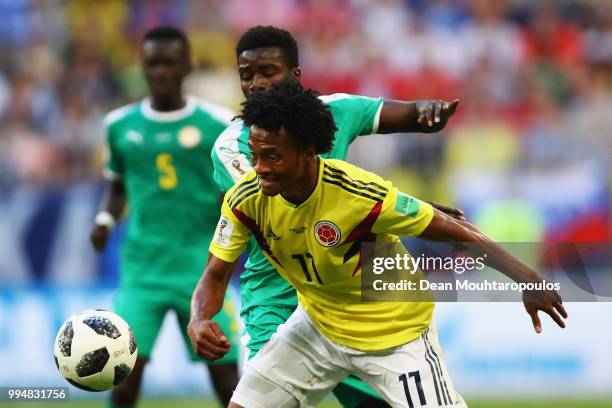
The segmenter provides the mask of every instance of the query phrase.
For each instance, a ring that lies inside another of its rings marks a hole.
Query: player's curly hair
[[[299,55],[297,42],[289,32],[280,28],[272,26],[256,26],[246,31],[240,38],[236,46],[236,57],[238,58],[242,52],[258,48],[263,48],[276,47],[280,48],[285,58],[289,68],[295,68],[299,66]]]
[[[190,52],[190,44],[189,40],[184,31],[177,27],[171,26],[159,26],[151,29],[146,32],[143,37],[142,42],[143,44],[148,41],[177,41],[181,43],[188,55]]]
[[[336,127],[330,108],[319,99],[316,92],[310,89],[304,89],[298,81],[291,79],[280,82],[266,90],[255,92],[242,104],[243,109],[240,117],[247,126],[256,126],[270,132],[277,132],[284,129],[293,141],[295,146],[300,150],[313,146],[317,154],[328,153],[332,148]]]

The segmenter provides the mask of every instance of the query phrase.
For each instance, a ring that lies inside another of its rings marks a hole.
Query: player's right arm
[[[122,180],[119,179],[115,180],[110,180],[107,185],[100,207],[90,234],[90,239],[96,251],[101,251],[105,248],[106,244],[116,220],[120,217],[123,212],[127,199],[124,185]]]
[[[119,150],[116,145],[116,140],[114,121],[118,114],[121,110],[110,113],[104,120],[105,130],[105,140],[104,153],[105,157],[104,178],[108,181],[94,224],[90,233],[90,239],[95,250],[102,251],[105,247],[113,227],[123,212],[127,201],[127,197],[125,187],[123,180],[124,168],[123,161]]]
[[[221,358],[229,351],[231,344],[217,323],[211,320],[223,307],[224,296],[233,270],[236,262],[227,262],[209,253],[208,262],[204,273],[197,284],[191,299],[191,317],[187,329],[194,351],[201,357],[207,360],[216,360]]]
[[[191,305],[190,322],[188,326],[188,332],[194,351],[201,357],[207,360],[216,360],[222,358],[229,350],[230,344],[219,325],[211,319],[222,309],[225,294],[235,265],[239,257],[244,250],[251,236],[250,230],[234,215],[228,203],[237,189],[233,188],[227,193],[221,209],[221,216],[210,245],[210,251],[208,263],[202,276],[198,282],[192,296]],[[237,184],[238,189],[242,184]]]

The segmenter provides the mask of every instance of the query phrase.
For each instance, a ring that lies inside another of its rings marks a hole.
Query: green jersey
[[[149,99],[113,111],[105,117],[107,156],[104,174],[108,179],[122,179],[127,193],[130,214],[122,253],[121,284],[160,285],[166,284],[195,285],[205,266],[209,242],[214,232],[219,215],[219,190],[214,182],[211,152],[215,141],[230,123],[233,113],[227,109],[188,97],[184,108],[176,111],[162,112],[153,110]]]
[[[245,315],[251,308],[262,305],[295,307],[297,299],[294,289],[277,273],[275,268],[269,263],[261,252],[255,240],[251,239],[248,246],[248,259],[243,272],[240,277],[241,314]],[[330,107],[337,129],[332,151],[322,156],[326,158],[345,159],[349,146],[357,136],[376,133],[378,128],[378,120],[383,103],[382,98],[375,99],[366,97],[344,94],[333,94],[319,98]],[[214,179],[221,190],[227,191],[251,169],[251,154],[248,144],[249,128],[243,125],[242,121],[236,121],[218,137],[212,152],[212,159],[214,166]]]

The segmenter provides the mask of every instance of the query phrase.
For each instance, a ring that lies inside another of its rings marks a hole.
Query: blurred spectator
[[[324,94],[342,92],[401,99],[435,98],[462,99],[457,115],[442,135],[388,137],[383,144],[367,137],[352,150],[351,159],[392,177],[398,185],[421,196],[462,205],[469,215],[483,214],[487,206],[513,199],[532,203],[546,219],[542,234],[550,239],[602,239],[610,236],[610,194],[612,183],[612,114],[612,3],[608,0],[322,0],[131,0],[107,0],[94,7],[81,0],[0,0],[0,44],[4,51],[0,57],[0,191],[88,183],[100,177],[100,145],[103,138],[102,114],[113,108],[142,98],[146,89],[139,63],[138,46],[142,32],[154,25],[173,24],[185,27],[193,43],[194,72],[186,83],[187,92],[237,109],[241,101],[234,48],[237,37],[251,25],[274,24],[291,30],[299,41],[304,83]],[[570,182],[571,198],[560,197],[565,182]]]
[[[587,27],[585,34],[585,56],[588,62],[592,64],[605,65],[609,67],[612,65],[612,3],[604,0],[600,0],[596,2],[598,9],[590,9],[590,19],[586,21]]]
[[[3,49],[17,49],[28,46],[30,41],[35,34],[34,29],[35,29],[34,0],[0,0],[0,44]]]
[[[61,1],[0,0],[0,41],[10,51],[0,58],[0,117],[14,120],[45,139],[70,158],[66,175],[70,180],[96,177],[95,146],[101,139],[101,127],[92,125],[109,108],[141,98],[145,87],[138,63],[137,47],[142,31],[156,24],[177,24],[189,29],[193,43],[196,70],[188,85],[196,93],[210,92],[212,97],[236,108],[240,102],[233,49],[236,37],[250,25],[275,24],[291,29],[298,37],[305,83],[323,93],[348,92],[402,99],[462,97],[461,115],[469,122],[478,109],[470,109],[468,104],[479,104],[507,126],[522,131],[541,114],[539,98],[563,107],[570,114],[560,116],[583,133],[588,124],[602,124],[589,129],[589,146],[607,145],[605,111],[611,88],[604,72],[612,65],[612,5],[604,0],[563,1],[475,0],[341,0],[233,1],[205,0],[106,1],[96,7],[95,13],[84,1]],[[76,148],[79,160],[73,159]],[[597,85],[587,83],[596,78]]]

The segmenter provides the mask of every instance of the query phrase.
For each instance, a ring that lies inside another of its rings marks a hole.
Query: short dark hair
[[[254,92],[246,101],[242,103],[243,109],[240,117],[247,126],[256,126],[270,132],[277,132],[284,129],[293,141],[295,146],[300,150],[313,146],[317,154],[323,154],[331,151],[335,135],[336,127],[330,108],[319,99],[316,92],[310,89],[304,89],[298,81],[291,79],[280,82],[266,90]]]
[[[159,26],[153,28],[149,30],[144,34],[142,42],[143,44],[147,41],[177,41],[181,42],[185,49],[189,54],[190,50],[190,44],[189,40],[184,31],[179,28],[172,26]]]
[[[299,66],[299,55],[297,42],[291,34],[286,30],[272,26],[256,26],[246,31],[240,38],[236,46],[236,57],[238,58],[243,51],[259,48],[263,48],[276,47],[280,48],[290,68],[295,68]]]

